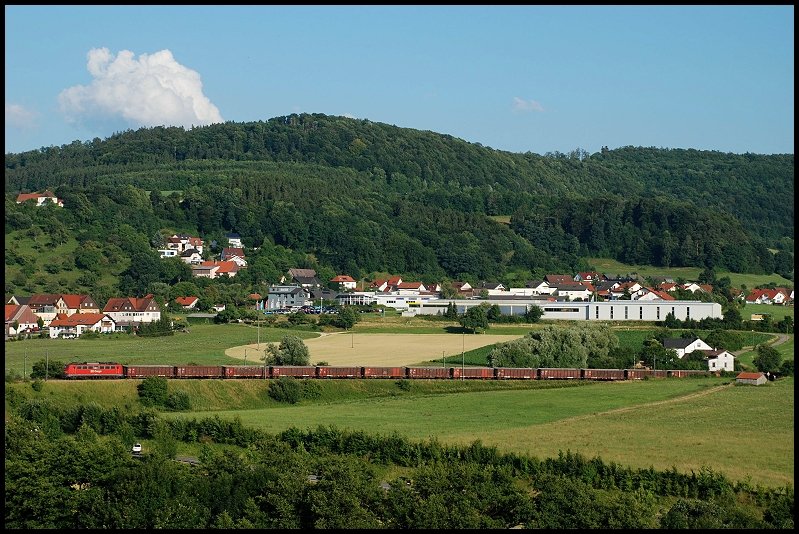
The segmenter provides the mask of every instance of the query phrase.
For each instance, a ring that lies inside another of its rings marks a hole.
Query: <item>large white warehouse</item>
[[[454,303],[459,314],[474,306],[478,306],[484,303],[498,306],[503,315],[524,315],[532,304],[538,306],[544,311],[542,319],[586,320],[627,321],[663,321],[668,313],[672,313],[679,320],[693,319],[698,321],[704,318],[723,318],[720,303],[693,301],[659,301],[623,300],[592,302],[555,302],[530,299],[514,299],[510,300],[496,299],[485,300],[461,299],[438,299],[425,302],[413,303],[405,314],[424,315],[444,314],[450,303]]]

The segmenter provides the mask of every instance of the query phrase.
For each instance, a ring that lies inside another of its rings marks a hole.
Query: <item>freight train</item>
[[[149,377],[162,377],[172,379],[190,378],[195,379],[276,379],[282,377],[317,379],[431,379],[488,380],[564,380],[571,379],[600,381],[631,380],[650,378],[678,378],[696,375],[711,375],[709,371],[691,370],[613,369],[557,368],[421,367],[373,367],[357,366],[347,367],[325,366],[259,366],[219,365],[209,366],[187,365],[126,365],[109,362],[70,363],[65,366],[64,375],[67,379],[105,378],[114,379],[141,379]]]

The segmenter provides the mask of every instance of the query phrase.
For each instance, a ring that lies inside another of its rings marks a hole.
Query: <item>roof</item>
[[[348,275],[338,275],[336,276],[329,281],[334,282],[339,282],[337,283],[346,282],[356,282],[353,278]]]
[[[252,293],[248,295],[248,298],[254,300],[260,300],[264,298],[258,293]]]
[[[736,379],[756,380],[762,377],[765,378],[764,374],[759,372],[740,372],[736,377]]]
[[[91,326],[103,320],[113,320],[104,313],[95,313],[77,314],[77,313],[67,317],[65,314],[60,314],[50,323],[50,327],[69,326],[87,325]]]
[[[175,302],[183,306],[190,306],[195,303],[198,299],[198,297],[194,296],[189,296],[185,297],[179,297],[175,298]]]
[[[665,338],[663,341],[663,346],[666,348],[686,348],[691,344],[696,341],[696,339],[684,338]]]
[[[718,349],[714,350],[698,350],[697,352],[704,354],[709,358],[714,358],[726,353],[727,353],[731,355],[733,354],[724,349]]]
[[[116,312],[123,311],[127,305],[135,311],[144,312],[150,304],[154,302],[152,297],[139,298],[131,297],[124,297],[122,298],[110,298],[103,310],[103,312]],[[85,314],[89,316],[93,314]]]
[[[64,301],[69,309],[79,309],[82,303],[90,298],[89,295],[71,294],[62,294],[61,296]]]
[[[31,306],[54,305],[62,296],[58,294],[35,294],[30,297],[30,299],[27,303]]]
[[[218,266],[217,274],[222,274],[232,272],[238,272],[239,268],[238,264],[233,261],[205,261],[201,263],[201,267],[211,269]]]
[[[34,200],[43,197],[49,197],[51,198],[56,196],[52,192],[48,191],[44,191],[43,193],[20,193],[17,198],[17,202],[23,202],[29,200]]]
[[[5,308],[5,322],[12,322],[15,320],[22,324],[30,324],[38,322],[39,318],[31,309],[28,305],[19,305],[7,304]]]
[[[293,277],[315,277],[317,272],[313,269],[291,268],[289,271],[289,275]]]
[[[547,283],[574,283],[574,280],[572,276],[567,275],[547,274],[544,278]]]

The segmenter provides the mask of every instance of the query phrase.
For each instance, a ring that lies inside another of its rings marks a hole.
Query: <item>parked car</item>
[[[139,443],[135,443],[132,448],[132,452],[135,453],[141,453],[142,451],[142,445]]]

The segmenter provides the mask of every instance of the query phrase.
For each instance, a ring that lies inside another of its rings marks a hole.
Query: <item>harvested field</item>
[[[480,334],[476,335],[446,334],[386,334],[342,333],[325,334],[317,338],[309,339],[304,341],[310,352],[312,364],[322,361],[334,366],[398,366],[411,365],[430,360],[440,360],[443,354],[447,357],[461,354],[463,350],[468,351],[489,345],[516,339],[523,336]],[[263,352],[267,344],[262,343],[260,353],[255,344],[234,347],[226,350],[225,354],[231,357],[244,359],[246,347],[248,362],[263,361]]]

